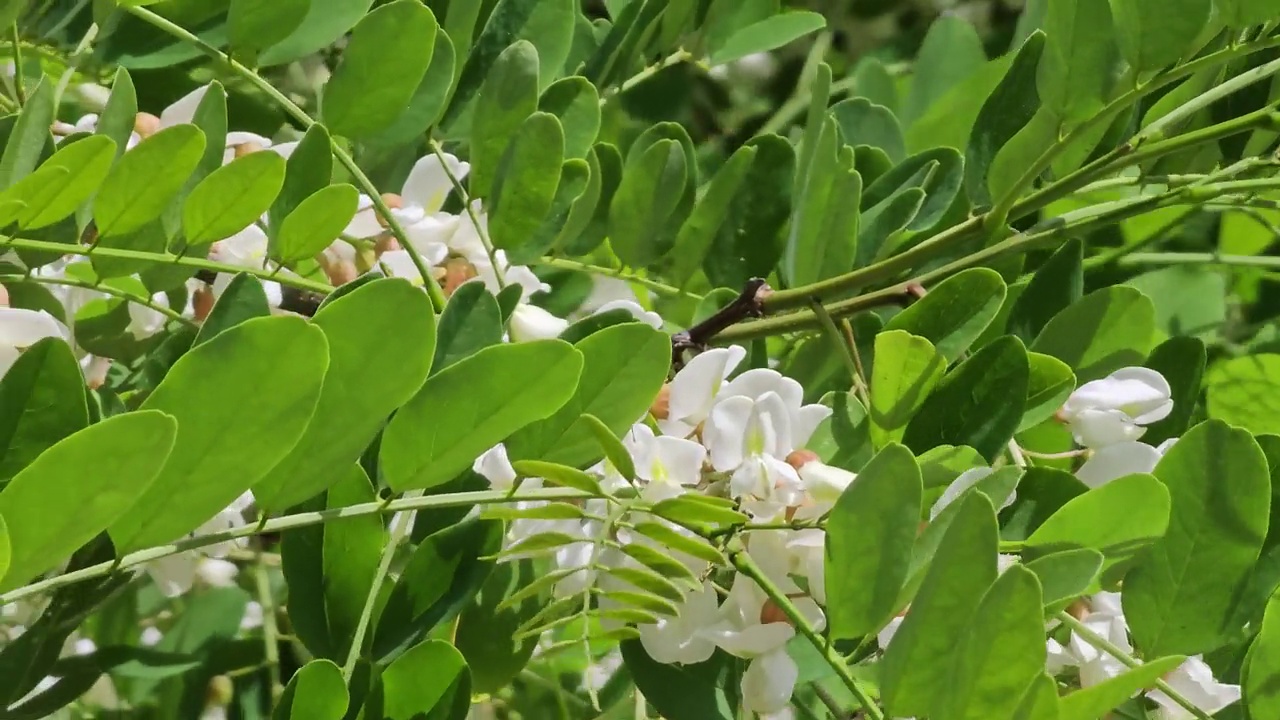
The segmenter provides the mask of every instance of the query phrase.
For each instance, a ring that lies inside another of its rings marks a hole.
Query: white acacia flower
[[[142,340],[152,336],[163,330],[168,318],[162,313],[139,303],[129,302],[127,306],[130,320],[127,330],[138,340]],[[164,293],[154,293],[151,298],[152,302],[159,306],[168,307],[168,296]]]
[[[486,451],[474,461],[472,468],[474,472],[488,480],[492,488],[500,490],[508,490],[512,488],[517,478],[517,474],[511,464],[504,444],[500,443]]]
[[[44,338],[55,337],[66,339],[70,334],[63,325],[47,312],[0,306],[0,377],[2,377],[17,360],[22,351]]]
[[[1095,449],[1119,442],[1138,439],[1145,431],[1144,426],[1168,417],[1172,409],[1171,389],[1166,379],[1156,371],[1140,367],[1127,367],[1116,371],[1107,377],[1084,384],[1071,394],[1060,412],[1079,444]]]
[[[1208,714],[1212,715],[1241,699],[1241,687],[1237,685],[1220,683],[1214,677],[1211,669],[1200,656],[1192,656],[1164,678],[1170,687],[1188,701]],[[1148,692],[1147,696],[1161,706],[1157,716],[1162,720],[1191,720],[1195,715],[1176,703],[1159,689]]]
[[[1167,448],[1172,445],[1172,441],[1168,441],[1159,447],[1154,447],[1135,440],[1115,443],[1093,450],[1090,456],[1076,472],[1076,477],[1089,486],[1095,488],[1113,480],[1135,473],[1149,473],[1155,468]]]
[[[647,500],[660,501],[683,493],[686,487],[696,486],[700,482],[703,464],[706,457],[706,448],[695,442],[681,438],[655,434],[646,424],[640,423],[634,425],[624,438],[624,443],[634,460],[637,478],[646,482],[643,494]]]
[[[447,245],[454,229],[458,226],[457,217],[440,211],[453,186],[445,171],[445,166],[460,181],[469,174],[470,165],[447,153],[443,164],[434,153],[418,159],[400,190],[400,207],[391,207],[392,215],[404,226],[411,241],[433,242]],[[363,195],[359,199],[358,212],[342,234],[357,238],[373,237],[382,233],[385,229],[380,220],[371,198]],[[414,231],[409,228],[426,222]]]
[[[268,238],[265,232],[256,225],[251,225],[232,236],[215,242],[210,247],[208,255],[209,259],[229,265],[259,270],[263,269],[267,266]],[[274,281],[261,280],[270,307],[279,307],[283,300],[283,293],[280,284]],[[220,273],[211,287],[215,297],[220,297],[235,277],[229,273]]]
[[[835,503],[839,497],[856,479],[856,474],[824,463],[817,460],[804,463],[798,470],[799,477],[803,484],[805,489],[813,500],[820,503]]]
[[[715,651],[715,645],[705,631],[718,620],[717,594],[713,586],[705,581],[700,590],[688,592],[675,617],[663,617],[655,624],[639,626],[640,640],[648,655],[657,662],[693,664],[708,660]]]
[[[676,374],[671,383],[668,417],[659,421],[659,427],[665,435],[687,437],[707,418],[724,382],[746,355],[746,349],[740,346],[733,346],[726,348],[718,348],[706,351],[693,358]]]
[[[600,314],[615,310],[624,310],[631,314],[635,319],[657,329],[661,329],[664,322],[658,313],[644,310],[638,303],[628,300],[613,300],[602,305],[592,314]]]
[[[832,414],[832,409],[820,404],[805,405],[803,401],[804,389],[797,381],[769,368],[755,368],[744,372],[729,382],[721,389],[717,400],[733,397],[761,398],[770,393],[776,394],[783,402],[790,417],[794,447],[803,447],[821,422]]]
[[[783,460],[795,447],[790,415],[781,397],[771,391],[757,399],[736,395],[718,401],[712,409],[704,427],[703,436],[713,467],[719,472],[731,472],[730,493],[734,498],[748,496],[763,500],[776,499],[788,506],[799,500],[800,481],[796,470]]]
[[[1119,660],[1089,643],[1073,631],[1065,646],[1051,638],[1047,641],[1048,659],[1048,670],[1055,674],[1068,667],[1078,668],[1080,683],[1083,688],[1091,687],[1118,675],[1127,669]],[[1081,622],[1094,633],[1104,638],[1126,653],[1132,653],[1133,649],[1128,636],[1128,630],[1118,593],[1100,592],[1089,598],[1087,612]]]
[[[522,342],[545,339],[553,339],[557,337],[567,329],[569,325],[568,321],[558,317],[546,310],[537,306],[526,303],[518,303],[510,318],[508,327],[510,338],[513,342]]]

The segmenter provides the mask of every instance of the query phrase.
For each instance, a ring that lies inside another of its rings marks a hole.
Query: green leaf
[[[943,87],[944,94],[930,105],[927,111],[912,124],[906,136],[909,149],[914,152],[933,147],[947,146],[962,150],[966,149],[970,135],[985,102],[1003,79],[1016,54],[1007,54],[980,65],[957,84]]]
[[[1211,0],[1110,0],[1119,37],[1119,44],[1124,57],[1135,70],[1141,73],[1157,70],[1180,59],[1205,28],[1211,14]]]
[[[666,379],[670,364],[670,343],[667,335],[641,323],[626,323],[606,328],[587,337],[574,346],[583,358],[581,376],[574,393],[553,415],[514,434],[507,443],[511,459],[537,459],[572,466],[583,466],[603,456],[593,432],[581,416],[591,414],[604,423],[615,435],[620,436],[644,415]],[[528,372],[522,371],[521,386],[528,383]]]
[[[1124,284],[1137,288],[1153,301],[1155,309],[1156,327],[1171,336],[1197,336],[1210,340],[1220,333],[1228,318],[1227,297],[1227,276],[1217,268],[1186,266],[1173,266],[1142,274],[1129,280]]]
[[[429,375],[437,335],[429,296],[403,279],[386,278],[373,281],[319,309],[311,323],[325,333],[330,361],[318,402],[308,427],[289,454],[252,488],[260,508],[281,511],[321,491],[340,479],[349,466],[357,461],[391,414],[415,396]],[[379,348],[378,353],[369,353],[371,347]]]
[[[944,218],[955,202],[963,183],[963,158],[957,149],[946,147],[937,147],[914,154],[877,178],[864,192],[861,201],[863,210],[869,210],[898,194],[901,189],[919,187],[925,191],[926,197],[915,217],[907,224],[907,229],[915,231],[927,231]]]
[[[626,162],[621,180],[609,206],[608,221],[611,247],[623,262],[634,267],[645,267],[666,255],[674,246],[675,234],[663,232],[664,226],[682,224],[684,217],[679,214],[679,207],[690,180],[690,169],[686,163],[686,154],[678,140],[661,139],[639,153],[633,150]]]
[[[1132,474],[1106,483],[1068,501],[1053,513],[1026,539],[1024,557],[1032,560],[1051,554],[1079,548],[1089,548],[1102,552],[1105,558],[1102,571],[1104,582],[1120,577],[1142,550],[1163,536],[1170,521],[1169,493],[1158,480],[1148,474]]]
[[[1016,192],[1020,196],[1030,188],[1018,185],[1026,172],[1059,138],[1060,129],[1056,118],[1041,107],[1030,118],[996,153],[991,160],[987,173],[987,188],[992,201],[999,201]]]
[[[875,336],[875,359],[870,386],[871,416],[870,434],[877,448],[901,440],[908,424],[945,373],[946,362],[929,341],[902,330],[887,330]]]
[[[330,184],[332,177],[332,149],[329,134],[323,125],[315,123],[310,126],[286,161],[286,172],[283,184],[269,210],[267,227],[272,246],[272,256],[278,255],[278,234],[280,224],[307,198]]]
[[[74,552],[120,518],[152,485],[174,446],[176,427],[174,418],[157,411],[143,411],[119,415],[83,429],[53,445],[19,473],[0,492],[0,517],[4,518],[11,551],[8,570],[0,584],[0,590],[12,590],[65,560]],[[67,497],[80,498],[76,513],[68,513],[63,506]]]
[[[514,637],[517,628],[536,613],[542,604],[542,598],[535,594],[509,607],[498,607],[502,602],[523,587],[528,587],[538,576],[533,561],[525,560],[497,565],[481,589],[475,602],[462,611],[458,621],[455,644],[472,669],[473,692],[493,693],[506,686],[525,666],[538,644],[537,637],[518,642]]]
[[[205,137],[199,128],[191,124],[179,124],[162,130],[145,139],[119,159],[111,169],[94,201],[93,215],[100,237],[121,236],[138,230],[159,217],[181,190],[199,163],[205,148]]]
[[[323,251],[342,233],[356,213],[359,201],[359,192],[352,186],[344,183],[326,186],[305,199],[284,219],[277,236],[278,257],[281,262],[287,264],[311,258]]]
[[[161,224],[165,239],[170,240],[169,249],[173,252],[184,252],[193,249],[181,238],[182,211],[185,199],[198,184],[211,173],[223,166],[227,147],[228,128],[226,91],[220,83],[213,81],[199,97],[191,121],[204,135],[204,149],[195,167],[161,215]],[[184,281],[190,274],[184,270],[180,276]],[[172,273],[177,274],[178,269],[172,269]],[[202,248],[197,254],[205,254]]]
[[[932,108],[939,105],[938,101],[981,68],[986,61],[981,39],[971,23],[958,15],[943,13],[929,26],[913,67],[913,77],[901,117],[904,126],[910,126]]]
[[[836,122],[828,118],[822,125],[806,172],[799,179],[798,197],[784,259],[783,270],[790,284],[795,286],[806,285],[845,273],[852,269],[856,255],[860,218],[859,207],[862,185],[861,177],[853,167],[853,151],[838,146]]]
[[[1149,298],[1133,288],[1112,285],[1090,293],[1057,314],[1050,320],[1030,347],[1032,351],[1053,356],[1065,362],[1075,370],[1078,381],[1082,384],[1103,377],[1122,367],[1140,364],[1152,347],[1154,331],[1154,308]]]
[[[1150,688],[1159,680],[1182,664],[1186,657],[1169,656],[1158,658],[1086,688],[1061,696],[1059,703],[1060,720],[1093,720],[1105,716],[1138,693]]]
[[[1007,332],[1017,336],[1027,343],[1032,343],[1054,316],[1080,300],[1083,295],[1083,243],[1077,238],[1071,238],[1056,250],[1034,274],[1026,288],[1014,303],[1008,319]],[[1087,3],[1093,0],[1080,0]]]
[[[498,167],[496,181],[493,186],[489,222],[489,235],[495,247],[510,251],[515,255],[541,255],[554,239],[554,235],[547,236],[545,244],[536,242],[535,234],[552,209],[561,179],[565,140],[563,129],[555,116],[541,111],[526,117],[514,134]]]
[[[502,343],[503,327],[501,313],[497,300],[481,282],[473,282],[460,285],[449,299],[440,318],[437,330],[437,340],[432,370],[435,374],[485,348]]]
[[[1230,28],[1241,28],[1262,23],[1280,17],[1280,10],[1269,0],[1218,0],[1215,4],[1220,20]]]
[[[20,228],[30,230],[46,227],[65,219],[96,192],[106,176],[115,157],[115,145],[109,138],[102,136],[90,136],[65,143],[33,173],[20,180],[0,197],[0,202],[18,201],[22,203],[13,213]]]
[[[559,464],[534,460],[519,460],[512,463],[514,470],[522,477],[538,477],[547,480],[550,484],[579,490],[599,495],[604,494],[599,483],[593,475],[579,469]]]
[[[368,13],[354,28],[342,55],[342,60],[325,86],[321,98],[321,111],[324,122],[333,133],[355,138],[375,133],[390,126],[406,108],[427,71],[438,27],[432,12],[418,0],[394,0]]]
[[[298,317],[272,317],[249,320],[222,333],[181,357],[141,406],[167,412],[180,423],[172,455],[160,475],[128,513],[111,525],[111,537],[119,553],[170,542],[209,519],[258,481],[285,456],[302,435],[314,411],[328,363],[327,344],[323,333]]]
[[[635,531],[658,542],[662,545],[697,559],[716,564],[727,564],[727,560],[721,552],[707,541],[688,534],[683,534],[674,529],[669,525],[657,522],[638,522],[634,527]]]
[[[261,51],[286,39],[301,25],[307,15],[313,0],[281,0],[277,2],[262,3],[255,0],[231,0],[228,11],[228,37],[233,53],[244,53],[253,58]],[[314,0],[319,5],[322,0]]]
[[[341,720],[345,715],[349,700],[346,685],[340,669],[334,662],[322,658],[307,663],[292,676],[279,699],[272,714],[272,720]]]
[[[969,196],[976,206],[989,205],[993,199],[988,189],[988,175],[999,151],[1032,119],[1039,105],[1036,84],[1037,70],[1045,43],[1045,34],[1037,31],[1030,36],[1019,49],[1003,79],[987,99],[977,117],[967,146],[965,160],[965,186]]]
[[[410,649],[390,663],[379,675],[372,693],[373,698],[366,699],[365,707],[380,707],[379,720],[415,720],[428,717],[444,720],[463,720],[470,706],[470,673],[461,653],[450,644],[440,640],[428,640]]]
[[[201,245],[232,236],[257,221],[271,206],[284,182],[286,169],[285,160],[276,152],[253,152],[238,158],[209,174],[188,194],[183,207],[183,227],[188,244]]]
[[[1059,715],[1058,684],[1054,677],[1045,672],[1035,678],[1023,696],[1017,710],[1013,716],[1014,720],[1060,720]]]
[[[864,97],[856,97],[841,101],[830,108],[830,112],[839,127],[844,144],[856,148],[867,146],[884,151],[892,163],[901,163],[906,157],[905,142],[901,128],[896,118],[889,109],[872,103]]]
[[[1170,384],[1172,392],[1173,410],[1166,418],[1148,426],[1142,441],[1156,446],[1167,439],[1180,436],[1189,428],[1200,397],[1207,356],[1205,344],[1199,339],[1187,337],[1174,337],[1158,345],[1151,353],[1144,366],[1160,373]],[[1212,397],[1213,390],[1211,384],[1209,391]],[[1246,423],[1235,423],[1246,427]]]
[[[0,162],[0,190],[8,189],[34,171],[51,139],[49,128],[55,117],[55,85],[46,77],[31,92],[22,108],[12,129],[9,133]]]
[[[1051,417],[1060,409],[1067,398],[1075,388],[1075,376],[1066,364],[1051,356],[1033,352],[1028,353],[1029,371],[1028,393],[1024,413],[1018,427],[1019,433],[1032,428]]]
[[[429,65],[408,106],[390,126],[366,138],[368,144],[383,147],[397,147],[412,143],[421,138],[437,122],[444,111],[455,77],[455,51],[453,42],[445,33],[437,33]]]
[[[886,331],[903,330],[922,337],[934,344],[938,352],[948,360],[956,360],[978,338],[998,313],[1006,293],[1006,287],[999,273],[987,268],[972,268],[958,273],[931,289],[929,293],[895,316],[885,326]]]
[[[904,444],[918,453],[940,445],[966,445],[974,448],[988,460],[992,460],[1001,453],[1021,421],[1023,409],[1018,402],[1010,403],[1009,398],[1026,397],[1029,384],[1029,362],[1027,352],[1017,338],[1005,336],[984,347],[947,374],[908,424],[903,439]]]
[[[896,443],[885,448],[858,474],[858,479],[842,492],[828,518],[825,563],[827,621],[833,639],[854,639],[877,631],[893,616],[901,587],[906,580],[921,510],[922,489],[920,471],[912,454]]]
[[[1045,110],[1053,116],[1057,130],[1069,129],[1088,119],[1103,107],[1111,82],[1116,53],[1109,0],[1054,0],[1048,3],[1044,24],[1046,43],[1037,74],[1037,91]]]
[[[470,135],[470,154],[471,168],[468,181],[471,195],[475,197],[488,197],[493,190],[506,149],[530,115],[538,109],[538,53],[533,43],[523,39],[506,48],[497,58],[477,98],[475,113]],[[559,143],[563,147],[563,130]]]
[[[996,564],[998,533],[993,505],[980,493],[969,493],[961,502],[929,568],[910,610],[884,653],[881,665],[881,697],[888,712],[896,717],[932,715],[944,707],[955,647],[965,635],[984,595],[997,577]],[[1043,626],[1038,597],[1034,606],[1039,636],[1043,647]]]
[[[826,26],[825,18],[819,13],[807,11],[789,11],[768,18],[738,30],[725,41],[723,45],[713,48],[708,62],[712,66],[727,64],[751,54],[773,50],[820,29]]]
[[[563,341],[549,340],[487,347],[432,376],[415,396],[399,410],[384,431],[379,460],[388,485],[397,491],[430,488],[446,482],[468,468],[483,452],[529,424],[552,416],[573,397],[583,370],[583,355]]]
[[[604,421],[590,414],[583,414],[582,421],[594,436],[610,465],[622,476],[629,481],[634,481],[636,473],[632,456],[625,446]]]
[[[1000,717],[1011,717],[1019,706],[1023,692],[1044,673],[1046,658],[1041,585],[1035,574],[1025,567],[1014,565],[1005,571],[988,590],[970,621],[967,634],[955,653],[956,665],[951,687],[953,691],[944,711],[934,716],[958,720],[983,720]]]
[[[698,199],[693,211],[680,229],[672,256],[673,267],[669,274],[676,286],[683,286],[692,278],[707,257],[721,229],[731,212],[735,200],[748,177],[759,148],[749,145],[744,145],[734,152],[719,169]]]
[[[746,178],[742,183],[702,265],[709,279],[718,286],[741,287],[749,278],[768,276],[782,257],[786,241],[783,231],[791,215],[792,188],[795,171],[795,151],[790,143],[778,135],[760,135],[743,145],[756,151],[755,159]],[[678,269],[682,267],[680,256],[677,252],[673,279],[678,278]],[[699,202],[710,203],[710,187]],[[715,177],[726,171],[723,167]]]
[[[1280,405],[1274,405],[1278,396],[1275,389],[1280,389],[1280,354],[1256,354],[1234,358],[1217,363],[1206,378],[1206,404],[1209,416],[1260,434],[1280,434]]]
[[[222,332],[251,319],[270,315],[270,306],[263,284],[258,278],[247,273],[237,273],[222,292],[206,319],[201,325],[191,347],[198,346]]]
[[[501,521],[469,519],[428,536],[414,551],[392,589],[378,618],[372,645],[372,657],[380,660],[415,642],[439,624],[448,622],[470,603],[493,569],[494,561],[485,558],[498,552],[501,546],[503,529]]]
[[[580,75],[561,79],[547,87],[538,101],[538,109],[555,116],[560,122],[564,130],[565,158],[586,158],[597,136],[601,123],[600,101],[596,88]]]
[[[134,130],[138,108],[134,83],[127,69],[121,67],[116,71],[107,102],[99,117],[95,133],[109,137],[115,144],[115,154],[117,158],[126,151],[128,142]]]
[[[87,426],[89,422],[82,371],[69,346],[61,339],[45,338],[26,349],[0,379],[0,483],[6,482],[34,461],[51,446]]]
[[[1251,644],[1246,659],[1241,683],[1244,687],[1244,697],[1250,716],[1260,718],[1268,717],[1280,710],[1280,684],[1276,683],[1280,675],[1280,594],[1273,594],[1267,603],[1258,634]]]
[[[1189,430],[1164,456],[1153,472],[1167,487],[1171,496],[1173,517],[1177,519],[1125,579],[1123,591],[1124,608],[1136,646],[1148,654],[1198,654],[1221,646],[1234,631],[1229,623],[1236,598],[1260,554],[1268,527],[1271,492],[1269,467],[1261,448],[1249,433],[1211,419]]]
[[[309,9],[301,22],[287,37],[264,52],[259,59],[259,64],[264,67],[285,64],[315,53],[332,44],[343,36],[368,12],[374,0],[311,0]]]
[[[739,682],[733,658],[720,651],[704,662],[693,664],[675,664],[659,663],[650,657],[639,640],[626,640],[620,646],[623,661],[637,688],[662,716],[671,720],[734,720],[737,716]]]
[[[1048,608],[1054,608],[1087,593],[1093,587],[1101,571],[1104,560],[1103,554],[1097,550],[1089,548],[1074,548],[1044,555],[1025,564],[1026,569],[1032,571],[1040,581],[1043,597],[1043,604]]]
[[[598,87],[608,87],[621,81],[629,70],[637,53],[641,51],[641,43],[646,42],[651,32],[655,31],[669,5],[669,0],[643,0],[629,3],[619,15],[615,16],[613,24],[600,42],[597,50],[587,61],[580,73]]]
[[[651,508],[651,514],[683,526],[705,526],[709,527],[738,525],[746,522],[749,517],[735,509],[733,503],[719,498],[686,494],[673,498],[660,501]]]

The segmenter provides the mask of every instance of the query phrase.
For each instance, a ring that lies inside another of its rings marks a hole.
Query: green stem
[[[854,677],[844,661],[804,616],[787,595],[776,586],[750,557],[746,550],[740,547],[729,552],[729,560],[741,574],[753,580],[789,619],[798,632],[805,636],[837,674],[862,708],[866,716],[872,720],[884,720],[884,714]]]
[[[580,500],[598,497],[594,494],[572,489],[549,488],[527,491],[517,495],[505,490],[463,492],[393,500],[389,502],[377,501],[318,511],[293,514],[270,519],[263,523],[191,537],[166,545],[141,550],[122,557],[36,582],[0,595],[0,607],[27,597],[109,574],[115,570],[134,567],[162,558],[216,544],[256,535],[282,532],[347,518],[432,508],[514,503],[526,501]]]
[[[1087,642],[1094,647],[1107,653],[1130,669],[1141,667],[1142,663],[1106,639],[1095,633],[1069,613],[1062,611],[1056,614],[1056,618]],[[1172,688],[1163,680],[1156,680],[1155,687],[1163,692],[1172,700],[1200,720],[1211,720],[1210,715],[1192,703]]]
[[[290,99],[255,72],[178,25],[142,7],[124,4],[121,8],[143,21],[192,45],[210,57],[226,64],[230,69],[270,97],[306,129],[317,122]],[[442,311],[446,300],[442,290],[418,251],[412,245],[402,226],[382,199],[381,194],[363,171],[358,167],[349,153],[331,141],[332,154],[351,175],[356,184],[370,199],[376,211],[411,259],[422,278],[425,287],[437,312]]]
[[[1134,137],[1138,139],[1162,136],[1166,130],[1191,117],[1229,95],[1270,77],[1280,71],[1280,60],[1275,60],[1248,70],[1225,81],[1196,96],[1145,127]]]
[[[852,385],[859,390],[859,394],[864,403],[868,399],[866,395],[866,384],[850,344],[848,343],[833,319],[821,302],[812,299],[811,304],[812,310],[822,328],[836,348],[850,376]]]
[[[506,288],[505,269],[499,266],[496,251],[488,234],[472,206],[472,200],[467,190],[448,166],[443,150],[438,142],[431,140],[430,145],[432,151],[438,160],[444,173],[458,193],[468,217],[489,258],[495,277],[500,289]]]
[[[257,556],[254,566],[255,587],[263,616],[264,663],[268,672],[270,684],[270,691],[273,702],[279,698],[284,690],[281,680],[278,642],[279,636],[274,599],[271,590],[267,565],[263,562],[260,542],[257,549]]]
[[[16,19],[11,25],[10,32],[11,41],[13,45],[14,65],[14,84],[16,99],[19,106],[25,106],[26,102],[26,95],[24,83],[24,63],[23,61],[18,27]]]
[[[599,105],[603,107],[615,96],[622,94],[656,74],[662,70],[672,66],[692,59],[693,55],[685,49],[679,49],[669,55],[653,65],[646,67],[624,81],[616,87],[602,93],[599,100]]]
[[[298,276],[277,274],[273,271],[257,268],[225,264],[203,258],[197,258],[161,253],[102,247],[92,248],[80,245],[10,237],[0,239],[0,248],[9,248],[42,251],[65,255],[91,256],[135,260],[161,264],[170,264],[233,274],[244,273],[308,291],[328,293],[333,290],[332,286]]]
[[[342,671],[343,678],[349,685],[361,653],[364,639],[370,624],[374,608],[396,552],[406,536],[413,523],[414,515],[413,511],[408,511],[403,516],[390,535],[381,555],[379,563],[363,605],[362,609]],[[410,499],[422,496],[420,490],[405,498]]]
[[[0,283],[18,282],[30,282],[38,284],[72,287],[95,291],[139,305],[160,313],[171,319],[193,327],[198,325],[192,320],[185,317],[180,313],[166,306],[156,303],[150,298],[146,298],[109,285],[96,283],[70,278],[56,278],[31,275],[9,274],[11,275],[0,275]]]
[[[1200,265],[1232,267],[1255,267],[1275,270],[1280,269],[1280,257],[1239,255],[1208,253],[1151,252],[1153,253],[1134,253],[1117,259],[1117,263],[1121,265],[1147,266]]]
[[[620,269],[615,270],[610,268],[569,259],[546,257],[534,261],[530,264],[584,272],[596,275],[605,276],[641,285],[660,295],[675,297],[686,297],[696,300],[703,300],[701,296],[661,282],[626,272]]]

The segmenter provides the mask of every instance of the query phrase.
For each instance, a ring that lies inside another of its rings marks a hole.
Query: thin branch
[[[106,284],[92,282],[65,277],[61,278],[32,275],[6,274],[0,276],[0,283],[9,282],[29,282],[39,284],[79,288],[98,292],[142,306],[164,315],[168,318],[190,326],[197,326],[195,322],[169,307],[156,303],[150,298],[137,295]]]

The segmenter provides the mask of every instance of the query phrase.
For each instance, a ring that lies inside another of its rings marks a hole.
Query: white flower
[[[246,605],[240,624],[240,630],[245,631],[255,629],[263,625],[264,617],[264,610],[261,604],[256,601],[249,601]]]
[[[140,643],[144,646],[150,647],[156,645],[164,637],[163,632],[153,626],[148,626],[142,630],[140,637]]]
[[[544,309],[527,303],[519,303],[510,317],[508,328],[512,342],[521,342],[544,339],[552,339],[558,337],[569,325],[568,321],[558,317]]]
[[[265,232],[256,225],[251,225],[230,237],[211,244],[208,255],[209,259],[225,264],[260,270],[267,266],[268,238]],[[276,281],[261,281],[271,307],[279,307],[283,300],[281,286]],[[215,297],[220,297],[235,276],[228,273],[220,273],[214,283],[212,289]]]
[[[856,474],[839,468],[828,465],[820,461],[810,461],[801,466],[798,473],[805,489],[814,500],[821,503],[835,503],[846,488],[856,480]]]
[[[708,350],[696,356],[678,372],[671,382],[668,419],[658,421],[663,434],[684,437],[692,433],[698,425],[705,421],[724,382],[746,355],[746,349],[740,346]]]
[[[769,368],[755,368],[744,372],[723,386],[716,400],[733,397],[761,398],[772,392],[782,399],[790,417],[794,447],[803,447],[821,422],[832,414],[832,409],[820,404],[803,405],[804,389],[797,381]]]
[[[1078,667],[1081,686],[1087,688],[1096,685],[1125,671],[1126,667],[1110,654],[1097,648],[1073,631],[1065,647],[1052,639],[1047,640],[1048,667],[1051,672],[1057,672],[1066,667]],[[1102,637],[1126,653],[1132,653],[1133,649],[1128,636],[1128,630],[1121,605],[1120,595],[1116,593],[1100,592],[1090,598],[1088,612],[1080,622],[1095,634]]]
[[[1241,699],[1241,689],[1239,685],[1219,683],[1213,676],[1211,668],[1204,662],[1201,656],[1192,656],[1165,677],[1165,681],[1175,692],[1206,713],[1212,715]],[[1160,706],[1159,720],[1190,720],[1194,715],[1176,703],[1161,690],[1152,690],[1146,694]]]
[[[69,333],[63,325],[47,312],[5,307],[0,307],[0,377],[2,377],[17,360],[21,352],[42,339],[50,337],[67,338]]]
[[[130,323],[127,329],[137,340],[142,340],[152,336],[164,329],[167,318],[164,314],[147,306],[132,302],[127,303]],[[166,293],[154,293],[151,299],[154,304],[168,308],[168,299]]]
[[[713,467],[719,472],[731,472],[730,493],[733,497],[751,496],[762,501],[776,499],[785,506],[799,500],[800,484],[797,471],[783,460],[794,448],[790,415],[782,399],[775,393],[769,392],[757,400],[741,396],[730,397],[716,403],[704,427],[703,436]]]
[[[604,304],[593,314],[600,314],[615,310],[625,310],[638,320],[656,329],[661,329],[664,322],[658,313],[644,310],[638,303],[627,300],[614,300]]]
[[[674,617],[661,618],[658,623],[639,626],[640,640],[648,655],[657,662],[694,664],[708,660],[714,652],[715,644],[707,637],[706,630],[718,620],[717,594],[713,586],[707,581],[699,590],[687,593],[685,600],[679,607],[679,613]]]
[[[1135,473],[1150,473],[1162,457],[1161,450],[1137,441],[1122,441],[1093,450],[1090,457],[1076,472],[1076,477],[1089,486],[1095,488],[1113,480]]]
[[[968,470],[962,473],[951,482],[944,491],[942,496],[935,502],[930,511],[930,520],[935,520],[943,510],[980,481],[995,472],[990,468],[980,467]],[[1008,497],[1003,499],[996,509],[998,512],[1010,506],[1016,500],[1016,493],[1011,493]]]
[[[211,587],[229,587],[234,584],[239,568],[233,563],[219,558],[201,558],[195,566],[195,575],[204,584]]]
[[[1138,439],[1145,431],[1144,426],[1167,417],[1172,410],[1171,388],[1164,377],[1155,371],[1140,367],[1127,367],[1116,371],[1107,377],[1087,383],[1074,391],[1063,406],[1061,416],[1068,424],[1077,442],[1085,447],[1098,448],[1119,442]]]
[[[503,444],[499,444],[486,451],[473,462],[473,471],[488,480],[492,488],[502,490],[508,490],[513,487],[517,478],[517,474],[509,461],[508,455]]]
[[[444,164],[435,153],[423,157],[416,162],[403,186],[401,195],[407,204],[415,205],[427,213],[434,213],[440,210],[453,187],[449,174],[460,181],[469,174],[470,164],[444,152]]]
[[[682,493],[684,487],[695,486],[700,482],[702,468],[706,455],[706,449],[696,442],[676,437],[655,435],[647,425],[635,424],[627,434],[624,441],[634,460],[637,477],[649,483],[645,489],[644,495],[648,500],[656,501],[669,498]]]

